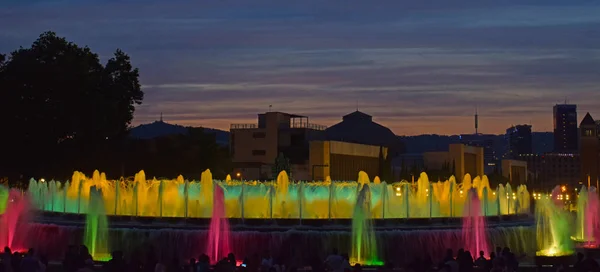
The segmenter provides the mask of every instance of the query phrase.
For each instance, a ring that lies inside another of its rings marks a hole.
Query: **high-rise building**
[[[572,104],[556,104],[553,109],[554,137],[554,153],[576,153],[579,151],[578,146],[578,135],[577,112],[577,106]]]
[[[505,138],[506,142],[506,150],[504,156],[507,159],[517,159],[520,155],[529,154],[533,154],[532,139],[532,125],[517,125],[511,127],[506,130]]]
[[[580,144],[581,166],[581,180],[585,182],[589,178],[594,186],[599,178],[600,172],[600,147],[599,128],[597,123],[588,112],[580,124]]]

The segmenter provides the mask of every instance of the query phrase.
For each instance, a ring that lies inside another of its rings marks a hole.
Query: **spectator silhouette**
[[[484,257],[484,251],[480,251],[479,254],[479,256],[475,262],[475,266],[479,268],[483,268],[487,267],[488,260]]]
[[[5,247],[2,256],[2,265],[5,272],[11,272],[13,271],[12,266],[12,253],[10,248],[9,247]]]
[[[36,258],[34,249],[30,248],[26,256],[21,260],[20,267],[20,271],[23,272],[37,272],[43,267],[41,267],[39,259]]]
[[[593,271],[598,271],[600,270],[600,266],[597,261],[593,258],[589,252],[586,255],[585,259],[581,262],[580,270],[577,271],[586,271],[584,272]]]
[[[467,250],[467,251],[462,252],[459,263],[459,271],[462,272],[469,272],[473,271],[473,258],[470,251]]]
[[[208,255],[204,254],[203,254],[199,257],[197,265],[197,272],[209,272],[210,270],[210,259]]]

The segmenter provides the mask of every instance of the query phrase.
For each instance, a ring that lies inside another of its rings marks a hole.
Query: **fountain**
[[[5,200],[5,208],[0,221],[0,245],[9,247],[14,250],[22,250],[25,246],[25,239],[27,235],[29,220],[30,203],[27,195],[23,195],[21,191],[14,189],[10,189]]]
[[[210,258],[211,263],[215,264],[222,259],[226,257],[230,252],[230,232],[228,220],[225,216],[225,210],[224,193],[223,188],[219,185],[214,186],[212,216],[208,233],[208,242],[206,250],[207,253]],[[206,176],[211,175],[209,170],[205,170]]]
[[[484,251],[488,255],[491,249],[487,241],[485,226],[485,218],[482,212],[482,207],[477,190],[478,189],[472,188],[467,194],[468,201],[467,201],[465,210],[463,216],[463,222],[462,235],[464,243],[464,248],[475,254],[479,254],[480,251]],[[483,194],[487,194],[486,189]]]
[[[538,265],[549,264],[570,263],[574,253],[573,244],[570,238],[571,231],[568,211],[566,211],[562,200],[560,187],[558,185],[552,192],[550,196],[538,200],[536,204],[535,215],[536,213],[536,229],[538,250],[536,253],[536,262]]]
[[[377,244],[371,218],[371,195],[368,177],[365,172],[361,171],[359,174],[359,181],[357,189],[358,189],[358,194],[352,219],[352,253],[350,257],[352,263],[358,263],[371,266],[376,265],[384,265],[378,258],[377,252]]]
[[[94,260],[102,261],[106,261],[110,260],[110,252],[108,246],[108,226],[104,203],[102,196],[102,191],[95,186],[92,186],[89,191],[89,200],[84,235],[84,243],[88,249]]]
[[[577,210],[576,235],[571,238],[579,244],[579,246],[587,248],[596,248],[599,246],[600,236],[600,219],[599,200],[598,193],[595,187],[590,187],[588,192],[587,188],[583,186],[580,191],[577,201]]]
[[[28,190],[34,201],[35,207],[43,211],[84,214],[88,213],[89,189],[93,185],[101,189],[106,212],[110,215],[159,217],[211,218],[213,183],[223,187],[225,196],[226,217],[248,219],[258,218],[307,219],[351,219],[356,201],[356,181],[335,181],[293,182],[285,175],[280,174],[277,180],[264,182],[235,180],[213,181],[203,176],[200,181],[186,180],[182,177],[173,180],[163,179],[148,179],[142,170],[132,180],[110,180],[96,170],[90,178],[76,171],[69,182],[39,182],[32,179]],[[484,214],[488,216],[529,213],[529,194],[525,185],[520,185],[514,193],[510,185],[501,185],[495,190],[490,189],[486,176],[472,178],[466,175],[460,184],[453,176],[446,181],[430,182],[423,172],[416,182],[376,183],[371,184],[371,216],[376,219],[461,217],[466,200],[466,194],[471,187],[477,187]],[[481,197],[481,191],[485,188],[489,191],[487,197]]]
[[[427,174],[421,173],[417,180],[389,183],[376,179],[371,183],[365,172],[360,172],[356,181],[332,181],[328,177],[325,181],[303,182],[290,180],[286,173],[282,172],[273,181],[234,180],[230,177],[223,181],[213,180],[210,170],[203,172],[200,180],[187,180],[180,175],[175,179],[155,179],[141,171],[130,179],[111,180],[96,170],[90,178],[76,171],[70,181],[39,182],[32,179],[28,190],[40,212],[28,245],[50,253],[53,258],[62,258],[62,250],[82,229],[72,226],[74,221],[54,214],[88,214],[84,241],[96,259],[102,259],[109,249],[107,245],[117,246],[126,252],[137,252],[151,247],[161,259],[169,260],[174,256],[197,257],[199,253],[208,253],[213,263],[233,250],[242,257],[263,249],[294,255],[306,261],[314,254],[324,254],[334,247],[351,254],[352,262],[367,265],[382,265],[381,259],[398,261],[419,256],[442,256],[444,250],[465,243],[458,220],[446,220],[447,217],[461,218],[466,213],[474,215],[467,228],[482,230],[474,241],[474,248],[481,247],[483,237],[487,238],[489,244],[508,245],[517,252],[535,253],[534,239],[515,239],[515,237],[533,237],[532,220],[519,216],[518,220],[487,221],[494,226],[487,227],[483,234],[482,217],[529,213],[528,190],[523,186],[512,188],[507,184],[492,190],[485,176],[472,178],[468,175],[458,181],[453,176],[444,181],[429,181]],[[107,217],[114,221],[108,237],[105,230]],[[240,227],[231,233],[226,226],[230,222]],[[340,226],[352,219],[352,229]],[[477,201],[480,209],[472,212],[472,203]],[[396,248],[400,244],[412,245],[408,248]],[[421,224],[436,226],[424,230]],[[387,220],[376,228],[373,223]],[[388,251],[399,254],[385,255]],[[435,222],[448,222],[441,226]]]

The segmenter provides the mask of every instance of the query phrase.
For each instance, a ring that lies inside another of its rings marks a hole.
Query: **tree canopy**
[[[46,156],[46,160],[60,151],[58,147],[62,142],[71,141],[81,148],[97,146],[99,142],[125,136],[133,118],[136,105],[141,105],[144,95],[140,85],[138,69],[133,67],[129,56],[118,48],[104,66],[100,61],[99,56],[87,47],[81,47],[52,32],[45,32],[27,48],[22,47],[5,56],[0,54],[0,113],[4,118],[3,131],[0,135],[0,145],[5,159],[10,157],[14,165],[31,167],[35,157]],[[11,170],[10,165],[3,165],[0,169],[4,167]]]

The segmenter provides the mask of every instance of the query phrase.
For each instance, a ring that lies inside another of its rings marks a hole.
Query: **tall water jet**
[[[578,242],[584,242],[588,240],[586,236],[586,213],[585,215],[587,209],[588,195],[586,186],[582,186],[582,187],[578,195],[576,207],[577,207],[576,214],[577,212],[576,223],[576,227],[575,236],[571,238]]]
[[[598,194],[595,187],[591,187],[587,191],[585,186],[583,186],[578,196],[577,205],[577,227],[576,236],[571,238],[576,241],[581,243],[585,247],[598,247],[600,240],[600,211]]]
[[[84,243],[88,249],[94,260],[106,261],[110,259],[110,251],[108,245],[108,224],[105,209],[104,201],[102,197],[102,190],[95,186],[91,186],[89,193],[89,198],[84,236]]]
[[[463,224],[462,233],[465,249],[477,254],[481,251],[484,251],[488,255],[490,249],[486,235],[485,222],[485,218],[482,212],[482,206],[477,189],[472,187],[467,194],[467,200],[463,212]]]
[[[227,256],[230,252],[230,230],[228,220],[226,217],[224,193],[223,189],[220,185],[216,184],[214,186],[213,203],[213,207],[211,220],[208,235],[208,242],[206,251],[209,256],[212,263],[216,263]]]
[[[371,194],[368,182],[366,183],[358,183],[359,190],[352,219],[352,249],[351,262],[366,265],[382,265],[382,262],[378,259],[376,239],[371,218]]]
[[[552,192],[551,197],[539,199],[536,204],[536,211],[535,209],[536,218],[537,238],[538,250],[535,255],[542,256],[565,256],[573,254],[573,245],[570,236],[571,231],[569,225],[569,213],[564,209],[564,205],[559,197],[561,188],[557,186]]]
[[[12,249],[21,249],[26,247],[24,239],[26,239],[29,220],[29,213],[31,206],[27,195],[23,195],[18,189],[12,189],[8,191],[8,196],[6,199],[5,209],[0,221],[0,245],[7,246]]]

